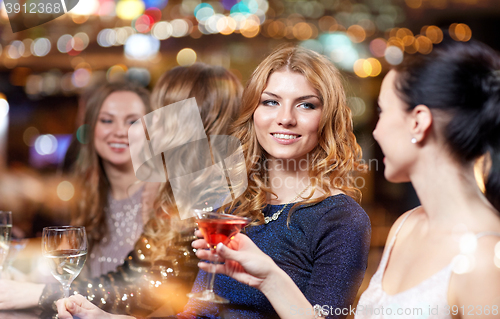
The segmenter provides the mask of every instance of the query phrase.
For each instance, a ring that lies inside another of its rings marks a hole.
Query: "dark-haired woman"
[[[360,299],[356,313],[356,318],[427,318],[440,319],[463,318],[491,318],[499,316],[500,284],[499,244],[500,238],[500,82],[500,58],[492,49],[476,41],[456,42],[447,37],[428,55],[418,55],[408,58],[402,65],[388,73],[383,82],[379,99],[380,117],[373,135],[384,151],[385,177],[392,182],[411,182],[416,190],[422,205],[402,215],[391,229],[381,263],[369,286]],[[313,308],[289,277],[245,235],[238,234],[228,247],[220,245],[217,253],[226,259],[225,264],[218,266],[218,271],[261,290],[271,302],[281,318],[309,318],[350,313],[349,309]],[[487,177],[484,195],[477,185],[474,174],[474,161],[485,154],[490,158],[491,168]],[[199,248],[206,244],[202,239],[193,244]],[[208,252],[199,252],[199,258],[208,258]],[[209,269],[208,263],[200,263],[201,269]]]

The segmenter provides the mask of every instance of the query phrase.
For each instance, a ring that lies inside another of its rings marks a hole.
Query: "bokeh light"
[[[177,55],[177,63],[181,66],[189,66],[195,63],[196,62],[197,56],[196,52],[192,49],[188,48],[183,48],[185,49],[180,50]]]
[[[143,1],[139,0],[119,0],[116,6],[116,13],[119,18],[126,20],[132,20],[143,14],[143,13],[145,9],[145,5]]]
[[[128,58],[140,60],[145,60],[155,55],[159,52],[160,44],[159,40],[151,35],[139,34],[134,34],[128,38],[125,44],[124,48],[125,54]]]
[[[385,51],[385,59],[389,64],[394,65],[399,65],[403,60],[404,55],[402,50],[400,48],[393,46],[388,46],[386,50]]]
[[[83,124],[77,129],[76,134],[77,140],[82,144],[88,144],[89,140],[89,125],[87,124]]]
[[[74,197],[75,191],[74,187],[72,183],[68,181],[63,181],[58,184],[56,192],[57,192],[57,196],[63,201],[68,201]]]
[[[353,25],[348,28],[346,34],[350,37],[351,41],[355,43],[359,43],[363,42],[366,38],[366,33],[362,26],[357,25]]]
[[[32,126],[29,126],[23,133],[23,140],[26,145],[31,147],[32,145],[33,147],[36,137],[40,134],[38,129]]]
[[[421,33],[422,34],[429,38],[433,44],[436,44],[442,42],[443,38],[443,33],[441,29],[436,26],[427,26],[422,28]]]
[[[463,23],[452,23],[454,24],[450,25],[449,30],[450,35],[454,40],[466,42],[470,40],[472,36],[472,32],[469,26]]]
[[[41,155],[48,155],[52,154],[56,151],[58,143],[56,138],[52,135],[51,134],[47,134],[45,135],[41,135],[37,137],[34,144],[36,152]]]
[[[0,97],[0,119],[2,119],[8,115],[9,111],[9,104],[5,98],[4,97]]]
[[[160,40],[164,40],[169,38],[172,34],[173,32],[173,28],[171,24],[166,21],[162,21],[155,24],[152,29],[151,34],[155,37]]]
[[[38,38],[33,41],[31,48],[31,51],[33,55],[40,57],[46,56],[50,51],[51,49],[51,45],[50,41],[46,38]]]
[[[386,40],[381,38],[378,38],[371,41],[369,47],[370,51],[373,55],[374,56],[379,58],[384,56],[386,48],[387,48],[387,44]]]

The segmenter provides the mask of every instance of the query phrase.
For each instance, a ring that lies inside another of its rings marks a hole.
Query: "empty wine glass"
[[[12,213],[9,211],[0,211],[0,278],[3,270],[3,265],[7,257],[9,251],[11,235],[12,223]]]
[[[197,293],[192,293],[188,294],[188,297],[216,303],[228,303],[228,300],[215,294],[213,290],[215,277],[216,265],[218,261],[218,256],[216,253],[216,248],[217,244],[222,243],[227,246],[235,235],[240,232],[241,228],[247,225],[252,220],[249,218],[225,214],[216,213],[197,210],[195,212],[198,226],[209,246],[215,260],[212,264],[211,270],[208,277],[208,287],[203,292]]]
[[[54,227],[46,227],[43,229],[42,242],[42,253],[48,262],[49,268],[53,276],[62,284],[66,298],[69,297],[69,292],[72,281],[76,278],[83,268],[86,259],[87,251],[87,239],[86,232],[84,227],[58,226]]]

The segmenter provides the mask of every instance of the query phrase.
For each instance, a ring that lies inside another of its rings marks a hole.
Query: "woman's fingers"
[[[209,248],[207,242],[203,239],[197,239],[192,242],[192,247],[198,249],[207,249]]]
[[[57,301],[56,303],[58,314],[58,318],[61,319],[72,319],[73,317],[70,311],[74,310],[75,306],[73,302],[66,298]]]
[[[199,230],[195,230],[195,236],[201,239],[204,238],[202,232]]]

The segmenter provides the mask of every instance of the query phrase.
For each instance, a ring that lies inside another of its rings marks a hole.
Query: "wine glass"
[[[12,223],[12,213],[9,211],[0,211],[0,277],[3,270],[3,265],[7,257],[9,251],[11,235]]]
[[[48,262],[49,268],[53,276],[62,284],[66,298],[69,297],[69,292],[71,283],[78,275],[81,271],[85,262],[87,253],[87,235],[84,227],[58,226],[53,227],[47,227],[43,228],[42,243],[42,253]]]
[[[195,214],[198,226],[209,246],[215,260],[212,264],[211,270],[208,275],[208,287],[202,292],[188,294],[188,297],[216,303],[228,303],[228,300],[215,294],[213,290],[215,276],[216,264],[218,260],[218,256],[216,253],[216,248],[217,244],[222,243],[227,246],[235,235],[240,232],[241,228],[247,225],[252,220],[248,218],[231,215],[196,210]]]

